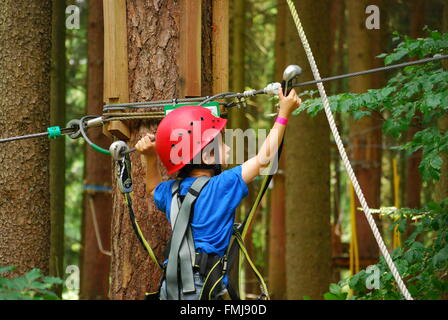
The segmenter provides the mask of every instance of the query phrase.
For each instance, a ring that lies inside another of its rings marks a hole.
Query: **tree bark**
[[[179,96],[182,84],[180,80],[181,76],[179,69],[179,51],[181,27],[181,19],[185,18],[182,14],[181,9],[187,0],[145,2],[137,0],[127,0],[127,22],[129,70],[129,101],[143,101],[165,99],[171,99]],[[123,201],[122,195],[117,191],[115,179],[113,179],[114,189],[112,231],[112,236],[111,295],[112,299],[142,299],[145,292],[152,292],[158,289],[161,273],[158,267],[149,259],[147,254],[137,240],[128,217],[128,210]],[[144,183],[145,171],[140,162],[140,154],[131,153],[133,183],[133,206],[137,220],[145,237],[149,242],[157,257],[163,261],[163,252],[171,230],[164,213],[157,211]],[[147,132],[155,133],[158,121],[135,121],[130,123],[131,135],[128,145],[132,146]],[[201,90],[211,90],[211,85],[202,83],[210,76],[202,77]],[[164,167],[159,165],[163,179],[173,178],[168,176]],[[210,65],[210,61],[202,56],[201,70],[205,70],[203,65]],[[212,28],[208,21],[208,12],[202,15],[208,28]],[[202,37],[202,46],[208,45],[208,40]],[[209,11],[209,4],[205,3],[204,9]],[[201,52],[209,52],[204,46]]]
[[[328,291],[328,287],[331,276],[331,256],[330,193],[329,183],[330,175],[330,146],[328,125],[323,112],[314,118],[303,113],[296,117],[291,117],[285,139],[287,172],[286,179],[286,261],[287,295],[288,299],[302,299],[305,295],[315,299],[321,299],[323,293]],[[305,0],[307,1],[295,1],[304,28],[316,58],[321,74],[329,74],[328,53],[330,49],[329,38],[330,26],[328,13],[330,9],[330,2]],[[292,20],[288,18],[287,27],[287,64],[300,64],[303,68],[302,78],[307,79],[312,78],[309,65],[302,49],[298,50],[298,35]]]
[[[127,0],[127,16],[129,88],[129,101],[144,101],[171,98],[175,98],[178,89],[176,85],[179,77],[177,58],[179,43],[179,21],[180,17],[179,2],[170,1],[146,2],[135,0]],[[111,299],[143,299],[145,292],[152,292],[158,289],[159,280],[162,275],[158,267],[148,258],[148,254],[142,247],[132,229],[128,214],[128,210],[119,191],[117,191],[115,177],[114,180],[112,234]],[[133,184],[133,206],[135,214],[144,235],[159,258],[163,259],[163,250],[169,235],[170,229],[164,214],[156,210],[144,184],[145,170],[142,166],[139,153],[131,153]],[[135,121],[130,124],[131,138],[128,144],[133,146],[141,136],[149,131],[154,133],[158,124],[154,121],[147,121],[141,122]],[[160,165],[163,178],[167,178],[166,170]]]
[[[104,192],[87,191],[84,195],[84,210],[82,232],[81,267],[80,290],[80,299],[108,299],[109,284],[110,256],[106,254],[110,249],[111,243],[110,238],[111,234],[112,198],[110,193]],[[101,0],[89,1],[88,24],[88,69],[87,92],[87,114],[101,114],[103,103],[103,81],[104,61],[103,57],[104,47],[103,5]],[[85,154],[85,185],[111,187],[111,161],[109,156],[99,153],[86,145]],[[102,134],[101,129],[92,129],[90,135],[93,141],[102,146],[108,145],[110,142],[108,138]],[[96,233],[94,223],[95,217],[98,225],[98,236]],[[103,252],[100,251],[97,236],[103,247]]]
[[[380,200],[382,141],[381,121],[374,116],[365,117],[358,121],[352,120],[350,124],[351,159],[353,162],[353,167],[368,204],[372,208],[378,208],[380,205]],[[368,30],[365,25],[366,14],[364,9],[371,3],[366,0],[348,0],[347,5],[349,17],[348,44],[349,42],[349,72],[363,70],[372,68],[372,51],[376,47],[371,44],[381,38],[377,35],[381,30]],[[379,253],[377,245],[367,221],[362,211],[357,210],[356,215],[356,220],[358,239],[359,257],[362,259],[372,259],[377,258]],[[367,76],[349,80],[350,91],[356,93],[362,93],[373,87],[378,85],[376,78]],[[360,207],[359,201],[356,197],[356,208]]]
[[[14,0],[5,0],[0,7],[0,43],[2,47],[0,51],[0,91],[2,98],[0,102],[0,126],[2,130],[2,136],[14,136],[45,131],[50,122],[50,86],[51,32],[51,1],[47,0],[36,1]],[[23,140],[4,144],[0,157],[2,168],[0,175],[1,187],[0,194],[0,265],[16,265],[18,275],[34,268],[39,268],[48,275],[50,258],[50,238],[51,226],[49,182],[49,141],[43,137],[32,140]]]

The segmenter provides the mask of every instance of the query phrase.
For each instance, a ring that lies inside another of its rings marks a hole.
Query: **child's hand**
[[[146,157],[156,157],[155,144],[155,138],[154,134],[149,133],[139,140],[135,146],[135,149],[139,152]]]
[[[283,96],[282,88],[279,88],[280,107],[279,114],[280,116],[280,112],[284,116],[289,116],[293,111],[299,107],[302,101],[301,100],[296,93],[294,89],[292,89],[289,93],[287,97]]]

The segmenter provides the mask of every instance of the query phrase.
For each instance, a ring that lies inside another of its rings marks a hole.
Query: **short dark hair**
[[[205,147],[204,147],[191,161],[179,170],[178,177],[181,178],[185,178],[190,176],[192,171],[196,169],[202,169],[213,170],[213,174],[216,175],[220,174],[222,170],[221,164],[206,164],[202,162],[202,151],[203,151]],[[213,144],[213,141],[206,145],[209,146],[212,142]]]

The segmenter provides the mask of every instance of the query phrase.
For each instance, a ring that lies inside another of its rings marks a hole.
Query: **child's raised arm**
[[[279,89],[280,107],[278,117],[266,139],[260,149],[257,155],[243,163],[242,168],[242,177],[246,184],[254,180],[260,173],[260,169],[267,167],[277,151],[285,133],[286,125],[287,120],[295,109],[300,106],[301,100],[297,95],[293,88],[286,98],[282,92],[282,88]]]
[[[148,134],[140,139],[135,146],[136,150],[141,153],[141,159],[145,166],[146,164],[146,184],[149,192],[153,195],[155,187],[162,181],[159,169],[157,163],[157,154],[155,148],[155,138],[153,134]]]

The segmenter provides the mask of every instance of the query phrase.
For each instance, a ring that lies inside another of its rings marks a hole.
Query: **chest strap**
[[[179,203],[178,193],[180,181],[176,181],[173,187],[173,192],[176,187],[177,191],[173,195],[171,206],[171,211],[170,218],[173,230],[171,240],[169,258],[166,271],[167,293],[167,298],[179,300],[179,289],[180,285],[178,277],[178,272],[180,268],[180,272],[183,293],[194,292],[195,288],[192,267],[195,261],[195,252],[193,239],[190,224],[190,219],[193,209],[193,205],[203,187],[208,183],[210,177],[199,177],[194,182],[188,191],[181,205]]]

